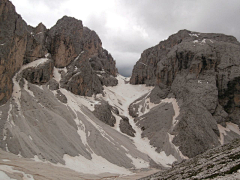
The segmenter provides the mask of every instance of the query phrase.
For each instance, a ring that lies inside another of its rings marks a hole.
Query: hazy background
[[[222,33],[235,36],[240,41],[240,0],[167,0],[79,0],[11,0],[15,6],[18,13],[22,15],[23,19],[29,24],[33,26],[37,26],[41,22],[50,28],[56,23],[56,21],[66,15],[82,20],[84,25],[97,32],[103,44],[103,47],[109,51],[116,61],[119,73],[125,76],[130,76],[132,69],[136,62],[140,57],[142,51],[157,44],[162,40],[182,29],[187,29],[192,31],[205,32],[211,32]]]

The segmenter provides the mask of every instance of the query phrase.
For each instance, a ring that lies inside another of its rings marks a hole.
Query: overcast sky
[[[103,44],[103,47],[109,51],[116,61],[119,72],[123,75],[130,76],[134,65],[144,50],[157,44],[162,40],[182,29],[187,29],[192,31],[205,32],[211,32],[222,33],[235,36],[240,41],[240,0],[20,0],[11,0],[15,6],[17,11],[29,25],[36,26],[41,22],[49,28],[55,25],[56,21],[65,15],[74,17],[83,21],[84,25],[97,32]]]

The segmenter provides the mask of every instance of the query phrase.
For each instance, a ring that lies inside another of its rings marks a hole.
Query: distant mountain
[[[48,29],[41,23],[36,27],[31,27],[16,13],[15,8],[9,0],[0,0],[0,115],[0,146],[1,150],[0,177],[39,179],[44,178],[61,179],[67,179],[70,173],[73,179],[82,178],[94,179],[109,178],[117,178],[122,179],[127,175],[134,179],[152,172],[152,168],[166,169],[171,167],[173,163],[177,163],[196,156],[210,149],[240,137],[238,113],[239,113],[239,54],[240,43],[233,37],[219,34],[209,34],[199,33],[182,30],[156,46],[144,51],[140,60],[135,65],[131,79],[123,77],[118,74],[113,57],[102,46],[101,40],[95,32],[83,26],[81,21],[71,17],[63,16],[52,28]],[[49,173],[52,167],[54,174]],[[26,168],[19,164],[26,164]],[[62,174],[55,173],[60,170]],[[132,174],[138,172],[142,175]]]

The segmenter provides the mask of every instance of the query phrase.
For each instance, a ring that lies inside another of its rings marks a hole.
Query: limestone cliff
[[[115,66],[115,62],[111,55],[106,50],[102,48],[102,43],[97,34],[86,27],[83,27],[82,22],[74,18],[65,16],[58,21],[51,29],[47,29],[41,22],[37,27],[28,26],[21,16],[16,13],[15,8],[11,2],[7,0],[0,0],[0,7],[0,59],[0,104],[4,104],[11,97],[13,85],[12,79],[15,74],[23,65],[44,57],[48,54],[53,61],[56,68],[62,68],[67,67],[68,71],[63,78],[65,80],[60,85],[74,93],[74,94],[91,96],[97,93],[102,93],[102,85],[111,86],[118,84],[116,78],[117,70]],[[51,70],[47,72],[52,78],[53,67],[51,63],[49,68],[47,66],[45,70]],[[36,77],[41,77],[35,73],[35,82],[44,82],[40,80],[36,80]]]
[[[192,157],[220,144],[218,140],[220,136],[218,125],[226,126],[226,122],[231,122],[240,125],[239,116],[240,111],[239,106],[240,51],[240,43],[232,36],[220,34],[192,32],[187,30],[182,30],[153,47],[148,49],[143,52],[140,59],[134,67],[132,76],[130,82],[133,84],[144,84],[156,86],[154,91],[149,96],[151,102],[156,103],[161,99],[173,97],[177,99],[178,104],[180,107],[180,114],[177,118],[177,124],[170,130],[170,134],[174,137],[172,141],[186,156]],[[149,133],[155,128],[154,118],[157,113],[164,114],[163,110],[145,116],[138,121],[140,126],[146,126],[145,120],[149,124],[142,135],[151,138]],[[166,119],[160,118],[162,123],[159,128],[167,128],[163,123]],[[153,144],[161,140],[151,139]],[[136,109],[134,103],[130,109]],[[160,151],[163,145],[157,145]],[[137,114],[133,110],[131,114]],[[159,131],[155,132],[160,136]],[[225,142],[231,139],[226,138]],[[232,134],[232,138],[237,137]]]

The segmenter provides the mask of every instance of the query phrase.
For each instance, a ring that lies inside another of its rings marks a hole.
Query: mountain
[[[140,59],[136,64],[131,78],[126,78],[118,74],[114,59],[108,51],[102,48],[102,42],[96,33],[88,28],[83,26],[82,21],[66,16],[62,17],[52,28],[48,29],[41,23],[36,27],[31,27],[16,13],[15,8],[9,0],[0,0],[0,59],[0,149],[0,177],[7,179],[11,178],[40,179],[109,179],[139,178],[156,171],[154,168],[161,169],[168,169],[174,164],[190,159],[210,149],[227,143],[240,136],[238,115],[239,111],[238,93],[239,83],[239,51],[240,43],[233,37],[220,34],[207,34],[181,30],[156,46],[144,51]]]
[[[240,123],[239,118],[240,109],[239,102],[240,52],[240,43],[232,36],[220,34],[192,32],[187,30],[180,30],[179,32],[171,36],[166,40],[161,42],[157,45],[144,51],[139,60],[134,67],[132,76],[130,80],[131,84],[140,84],[155,85],[154,90],[148,95],[133,103],[130,107],[132,115],[136,116],[139,125],[143,127],[143,136],[149,138],[151,144],[158,147],[159,150],[163,148],[166,141],[168,141],[167,133],[173,144],[179,148],[183,155],[191,158],[209,149],[231,141],[233,138],[239,138],[239,127]],[[156,104],[161,101],[171,103],[160,109],[160,104],[152,111],[146,110],[147,105],[146,102]],[[171,106],[179,112],[171,124],[168,116],[169,106]],[[156,127],[156,122],[160,126],[161,132]],[[165,141],[158,137],[166,137]],[[136,114],[145,114],[140,116]]]

